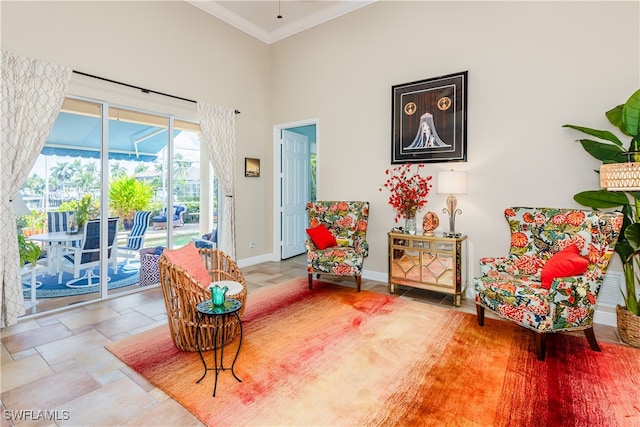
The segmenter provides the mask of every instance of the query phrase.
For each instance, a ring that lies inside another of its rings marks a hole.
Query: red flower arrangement
[[[391,175],[382,186],[390,191],[389,203],[396,212],[395,223],[401,218],[415,217],[416,212],[427,203],[427,197],[432,186],[429,182],[433,176],[424,177],[420,175],[420,170],[426,165],[422,164],[417,164],[417,170],[413,171],[413,164],[404,164],[391,169],[387,169],[384,174]],[[382,187],[378,190],[382,191]]]

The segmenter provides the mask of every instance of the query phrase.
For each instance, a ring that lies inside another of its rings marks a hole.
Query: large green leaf
[[[606,112],[605,115],[609,119],[610,123],[617,127],[619,129],[624,132],[623,127],[622,119],[623,103]]]
[[[609,141],[617,145],[622,147],[622,143],[616,135],[609,131],[600,130],[574,125],[566,124],[562,127],[568,127],[598,138]]]
[[[605,190],[591,190],[578,193],[579,194],[574,195],[574,200],[578,203],[584,206],[590,207],[593,209],[607,209],[629,204],[629,200],[626,194],[622,192],[612,192]]]
[[[622,120],[623,126],[621,129],[628,135],[635,137],[637,137],[640,131],[640,88],[631,96],[623,106],[622,115]]]
[[[635,251],[640,250],[640,223],[634,223],[626,227],[624,234],[625,237],[629,243],[630,247]]]
[[[606,163],[619,163],[626,162],[627,158],[622,147],[620,146],[608,143],[604,143],[587,139],[581,139],[580,142],[582,146],[590,155],[599,160]]]

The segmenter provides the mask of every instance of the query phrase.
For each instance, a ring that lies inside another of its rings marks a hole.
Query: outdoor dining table
[[[65,246],[69,247],[75,242],[81,242],[83,238],[83,233],[70,234],[64,231],[59,232],[54,232],[32,235],[27,238],[30,240],[44,242],[47,247],[47,265],[49,274],[56,274],[58,271],[58,265],[61,260]]]

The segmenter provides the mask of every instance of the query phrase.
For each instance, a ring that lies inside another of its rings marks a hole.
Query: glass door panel
[[[208,160],[201,161],[201,149],[198,135],[199,125],[181,120],[174,120],[174,145],[172,166],[173,188],[173,197],[174,205],[182,211],[178,220],[174,223],[173,234],[173,247],[180,247],[198,238],[203,234],[200,225],[201,183],[201,164],[208,165]]]
[[[135,110],[111,107],[109,111],[109,162],[108,199],[110,216],[118,219],[118,226],[116,242],[116,268],[110,276],[109,294],[127,291],[158,282],[154,280],[151,284],[146,278],[148,272],[143,269],[149,254],[155,255],[156,247],[167,247],[168,231],[166,213],[166,197],[163,190],[165,181],[163,174],[166,155],[169,145],[168,118]]]
[[[66,99],[40,154],[28,176],[22,190],[23,197],[33,215],[18,218],[18,224],[26,238],[35,242],[42,247],[42,257],[38,262],[42,267],[36,278],[35,305],[27,310],[26,315],[101,298],[100,285],[99,252],[92,250],[95,229],[92,220],[99,220],[101,195],[101,162],[100,151],[102,143],[101,119],[102,105],[98,103],[73,99]],[[30,284],[24,284],[26,300],[32,303]]]

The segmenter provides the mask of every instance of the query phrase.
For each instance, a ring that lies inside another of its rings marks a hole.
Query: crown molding
[[[201,0],[185,0],[186,2],[252,36],[268,44],[273,43],[331,20],[366,6],[378,0],[355,0],[343,1],[296,20],[270,32],[251,22],[243,17],[232,12],[222,6],[216,1],[209,0],[205,1]]]

